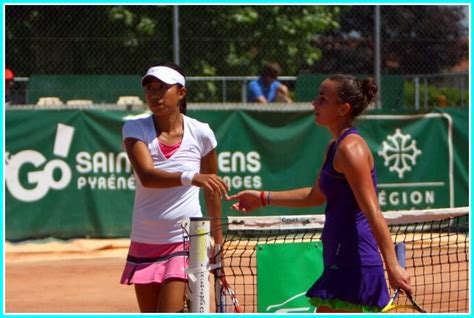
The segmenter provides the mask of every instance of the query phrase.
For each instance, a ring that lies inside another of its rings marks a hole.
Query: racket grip
[[[395,245],[395,250],[397,259],[401,267],[405,269],[406,267],[406,261],[405,252],[406,248],[405,247],[405,243],[402,242]]]

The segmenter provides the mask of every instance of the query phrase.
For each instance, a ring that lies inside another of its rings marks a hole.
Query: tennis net
[[[458,208],[383,212],[395,243],[404,242],[406,246],[406,265],[411,277],[411,284],[414,289],[416,300],[430,313],[462,313],[469,312],[469,228],[468,207]],[[224,241],[214,263],[223,264],[218,270],[215,281],[219,282],[223,276],[235,294],[241,312],[247,313],[264,312],[258,298],[265,294],[276,294],[275,287],[258,286],[258,275],[265,272],[266,268],[257,268],[257,258],[258,250],[265,246],[278,244],[319,243],[324,221],[324,215],[303,215],[299,216],[243,217],[226,217],[224,223]],[[222,297],[222,285],[216,282],[216,307],[218,312],[235,312],[236,304]],[[293,298],[280,301],[279,306],[280,312],[298,312],[298,308],[291,308]],[[301,269],[293,267],[287,270],[298,273]],[[281,265],[269,263],[272,268]],[[315,281],[308,281],[309,286]]]

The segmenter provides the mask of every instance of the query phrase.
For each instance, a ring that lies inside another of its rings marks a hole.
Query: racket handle
[[[403,242],[395,245],[395,250],[397,259],[401,267],[405,269],[406,267],[406,262],[405,253],[406,247],[405,249],[405,245]]]

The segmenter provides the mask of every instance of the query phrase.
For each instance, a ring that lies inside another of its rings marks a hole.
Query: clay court
[[[107,240],[78,240],[66,242],[51,240],[17,244],[5,243],[5,313],[138,313],[138,308],[135,298],[133,287],[119,284],[120,278],[127,252],[129,239]],[[426,304],[433,303],[437,304],[425,308],[430,312],[468,312],[469,293],[468,286],[468,274],[469,262],[464,253],[459,252],[455,254],[456,264],[447,265],[448,259],[443,256],[435,260],[438,265],[424,267],[423,272],[416,273],[415,280],[419,280],[417,293],[422,296],[417,299]],[[255,311],[255,293],[254,279],[250,275],[256,261],[252,258],[247,268],[246,284],[239,283],[236,289],[242,308],[247,312]],[[426,281],[429,277],[428,273],[434,273],[440,278],[435,281]],[[237,266],[243,260],[235,258],[226,263]],[[247,246],[247,253],[251,253],[252,249]],[[245,291],[241,289],[245,286]]]
[[[5,243],[5,313],[139,313],[133,286],[126,286],[119,283],[127,253],[130,240],[126,239],[76,239],[68,242],[53,240],[26,242],[18,244]],[[215,310],[212,301],[215,297],[211,289],[211,310]]]
[[[16,246],[6,243],[5,248],[5,313],[138,313],[133,287],[120,285],[119,281],[123,267],[129,241],[125,240],[77,240],[68,244],[56,242],[36,243],[23,244]]]

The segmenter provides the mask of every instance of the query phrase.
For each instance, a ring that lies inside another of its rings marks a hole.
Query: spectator
[[[447,97],[444,95],[439,95],[437,96],[438,106],[441,107],[447,107],[449,104]]]
[[[292,101],[289,95],[288,87],[277,80],[277,79],[281,72],[280,64],[272,63],[264,66],[260,76],[257,80],[253,80],[248,84],[247,101],[266,104],[267,103],[276,102],[291,103]]]
[[[9,103],[11,100],[10,92],[10,88],[13,82],[14,76],[14,75],[13,71],[8,68],[6,68],[5,71],[5,99],[6,103]]]

